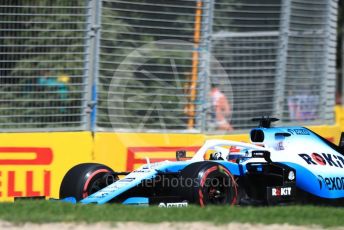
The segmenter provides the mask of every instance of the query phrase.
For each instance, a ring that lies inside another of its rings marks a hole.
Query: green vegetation
[[[0,219],[17,223],[30,222],[40,223],[45,222],[100,222],[118,222],[131,221],[157,223],[162,221],[179,222],[204,221],[219,224],[223,224],[231,222],[271,224],[280,224],[287,223],[293,225],[317,225],[327,227],[343,226],[344,220],[342,217],[344,214],[344,209],[333,207],[297,206],[259,207],[239,207],[217,206],[202,208],[193,206],[185,208],[178,208],[164,209],[156,207],[132,207],[120,205],[81,205],[83,204],[74,205],[66,203],[41,201],[19,201],[15,203],[0,203]]]

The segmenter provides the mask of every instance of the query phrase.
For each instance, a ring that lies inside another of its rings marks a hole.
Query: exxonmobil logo
[[[14,166],[12,170],[5,171],[0,169],[0,197],[19,197],[24,196],[28,197],[35,196],[50,196],[51,192],[51,171],[44,167],[52,164],[53,158],[53,152],[51,148],[39,147],[0,147],[0,166]],[[24,171],[19,170],[20,166],[27,166]],[[29,166],[44,166],[35,169]],[[41,183],[40,190],[37,189],[39,183]],[[18,186],[20,183],[24,183],[24,186]],[[18,167],[18,171],[14,169]],[[44,178],[39,180],[36,178]],[[6,180],[6,184],[2,183]]]

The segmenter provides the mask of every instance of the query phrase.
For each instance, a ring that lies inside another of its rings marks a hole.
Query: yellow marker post
[[[194,50],[192,56],[192,71],[191,75],[190,94],[190,100],[187,111],[189,117],[188,124],[188,128],[191,129],[194,127],[195,108],[194,101],[196,100],[197,92],[196,88],[197,86],[198,74],[199,56],[199,52],[198,50],[200,41],[201,31],[202,7],[202,1],[197,1],[197,6],[195,15],[194,34]]]

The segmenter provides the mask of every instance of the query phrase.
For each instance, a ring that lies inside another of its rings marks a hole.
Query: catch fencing
[[[82,1],[70,1],[66,0],[52,1],[21,1],[3,0],[0,4],[0,125],[0,131],[47,130],[78,130],[86,128],[87,119],[86,106],[87,78],[86,74],[89,67],[87,50],[87,19],[90,15],[86,4]]]
[[[279,117],[282,124],[331,124],[334,120],[333,112],[335,88],[336,28],[338,0],[282,0],[134,0],[130,1],[118,0],[40,0],[2,0],[0,7],[0,131],[60,131],[77,130],[143,132],[229,132],[225,124],[232,127],[231,132],[241,132],[256,125],[250,118],[266,115]],[[215,98],[226,98],[221,102],[224,107],[221,112]],[[215,87],[218,92],[215,97]]]

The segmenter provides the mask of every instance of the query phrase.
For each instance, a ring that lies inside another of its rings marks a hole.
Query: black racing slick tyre
[[[61,199],[68,197],[74,197],[78,201],[96,192],[119,179],[115,174],[113,170],[105,165],[93,163],[84,163],[75,166],[68,171],[64,177],[61,184],[59,194]]]
[[[228,204],[233,205],[237,203],[237,199],[238,193],[237,185],[233,176],[230,171],[220,164],[213,162],[205,161],[203,162],[198,162],[191,164],[184,168],[181,172],[181,177],[180,196],[187,200],[188,202],[200,205],[200,206],[211,205],[224,205]]]

